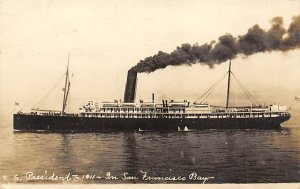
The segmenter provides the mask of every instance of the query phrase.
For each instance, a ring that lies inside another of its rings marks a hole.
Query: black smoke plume
[[[171,53],[167,53],[160,51],[155,55],[148,57],[141,61],[135,66],[131,68],[132,71],[141,72],[152,72],[158,69],[162,69],[170,65],[176,66],[185,64],[188,65],[198,63],[206,64],[212,67],[216,64],[219,64],[228,60],[229,59],[233,59],[238,55],[248,56],[259,52],[276,51],[289,51],[300,47],[300,15],[292,17],[292,21],[287,30],[283,27],[283,21],[282,17],[274,17],[271,21],[271,26],[269,30],[264,30],[258,25],[254,25],[253,27],[249,28],[247,33],[236,38],[229,34],[227,34],[220,36],[217,43],[213,41],[202,45],[194,44],[195,45],[183,44]]]

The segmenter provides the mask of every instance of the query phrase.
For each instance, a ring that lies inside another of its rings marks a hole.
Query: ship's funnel
[[[137,79],[137,72],[132,70],[129,70],[127,75],[127,79],[125,91],[124,96],[124,102],[134,102],[135,98],[136,87]]]

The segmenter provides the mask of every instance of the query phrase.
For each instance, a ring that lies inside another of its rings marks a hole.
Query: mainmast
[[[230,88],[230,84],[231,70],[231,60],[230,58],[229,64],[228,79],[227,93],[226,108],[227,109],[228,109],[229,101]]]
[[[63,104],[62,109],[61,115],[63,115],[65,113],[65,109],[67,104],[67,100],[69,92],[70,83],[69,78],[69,65],[70,53],[68,56],[68,61],[66,73],[65,83],[64,92]]]

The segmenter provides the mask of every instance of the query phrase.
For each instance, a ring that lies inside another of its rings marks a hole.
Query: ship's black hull
[[[288,120],[291,116],[272,117],[250,118],[177,118],[102,118],[93,117],[63,116],[32,115],[24,114],[14,114],[13,123],[14,130],[29,131],[37,131],[41,130],[50,131],[71,131],[88,132],[111,131],[137,131],[141,130],[158,131],[178,131],[178,126],[182,131],[186,126],[189,130],[208,129],[275,129],[280,128],[280,124]]]

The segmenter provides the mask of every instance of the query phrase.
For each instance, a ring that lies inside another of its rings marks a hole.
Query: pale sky
[[[208,43],[213,40],[217,40],[220,35],[230,33],[235,37],[245,34],[249,28],[256,24],[265,29],[270,28],[270,20],[274,17],[279,16],[283,17],[286,28],[290,22],[292,17],[300,14],[300,0],[256,0],[248,1],[230,0],[226,1],[174,0],[98,0],[78,0],[72,1],[62,0],[58,1],[48,0],[0,0],[0,114],[1,120],[11,120],[13,111],[22,108],[29,109],[38,103],[60,79],[65,71],[69,51],[71,55],[70,62],[70,71],[75,74],[72,78],[70,101],[70,110],[75,112],[88,100],[96,100],[100,102],[106,100],[123,99],[127,70],[146,57],[153,55],[160,50],[170,52],[183,43],[199,44]],[[252,94],[262,103],[279,103],[289,106],[295,96],[300,97],[300,49],[285,53],[277,52],[256,54],[245,58],[237,58],[232,61],[232,70]],[[152,91],[156,94],[157,102],[162,99],[189,100],[193,102],[227,71],[228,63],[224,63],[212,69],[202,65],[171,67],[148,74],[138,74],[137,99],[150,100]],[[63,81],[62,81],[41,107],[61,110]],[[224,105],[226,94],[226,80],[218,88],[207,101],[215,104]],[[244,98],[240,89],[233,82],[233,88],[237,89],[233,100],[236,105]],[[293,111],[300,109],[299,103],[294,103],[292,107]],[[20,102],[20,107],[14,107],[14,102]]]

